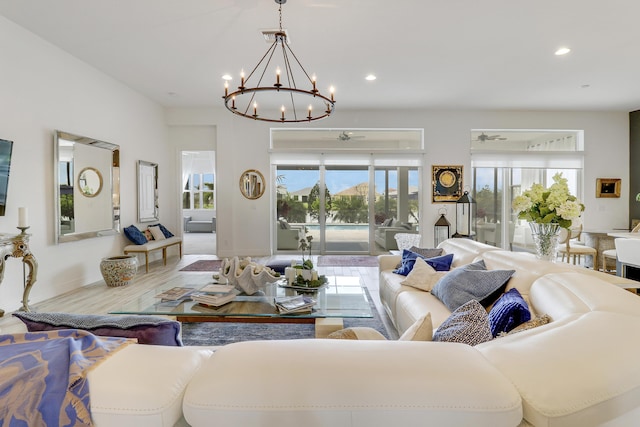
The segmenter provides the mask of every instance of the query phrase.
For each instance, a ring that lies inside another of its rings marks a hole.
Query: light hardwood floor
[[[218,259],[211,255],[184,255],[181,260],[176,256],[168,258],[167,265],[163,266],[161,261],[151,263],[149,273],[144,274],[144,266],[140,269],[133,283],[127,286],[110,288],[102,281],[90,284],[69,292],[35,304],[31,304],[32,310],[38,312],[64,312],[84,314],[105,314],[126,302],[155,287],[180,275],[189,276],[190,272],[179,272],[181,268],[199,259]],[[318,267],[319,273],[327,275],[354,276],[359,276],[369,292],[392,338],[398,338],[395,330],[380,303],[378,283],[378,267]],[[0,333],[17,333],[26,331],[24,324],[7,312],[0,320]],[[267,259],[263,258],[262,262],[284,257],[275,256]],[[45,282],[40,278],[39,283]],[[37,282],[33,289],[37,289]],[[287,260],[292,256],[286,256]]]

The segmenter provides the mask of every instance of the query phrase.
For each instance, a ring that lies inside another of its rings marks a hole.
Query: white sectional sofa
[[[488,269],[516,269],[507,286],[519,289],[535,314],[549,314],[551,323],[474,346],[459,343],[400,341],[311,340],[259,341],[232,344],[215,350],[190,347],[129,346],[114,355],[89,374],[96,426],[279,426],[331,427],[424,426],[526,426],[617,427],[638,425],[640,414],[640,297],[622,288],[625,279],[567,265],[537,261],[533,255],[504,251],[465,239],[451,239],[440,245],[445,252],[454,254],[453,268],[483,258]],[[401,333],[424,313],[431,313],[435,328],[450,315],[447,309],[432,294],[399,284],[403,277],[391,272],[400,257],[380,256],[380,294],[383,304]]]

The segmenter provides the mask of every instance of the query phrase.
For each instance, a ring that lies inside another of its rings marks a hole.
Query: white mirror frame
[[[139,160],[137,170],[138,192],[138,222],[142,223],[147,222],[159,221],[158,188],[158,164],[141,160]]]

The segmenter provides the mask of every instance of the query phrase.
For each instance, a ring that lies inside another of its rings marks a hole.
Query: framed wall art
[[[620,196],[621,179],[617,178],[608,179],[604,178],[597,178],[596,183],[596,198],[619,198]]]
[[[432,200],[433,203],[446,202],[455,202],[462,196],[463,182],[463,165],[448,166],[432,165],[432,183],[433,187]]]

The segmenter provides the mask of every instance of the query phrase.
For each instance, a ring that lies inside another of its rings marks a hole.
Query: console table
[[[17,258],[21,258],[24,266],[27,266],[29,270],[24,287],[21,311],[30,311],[28,304],[28,299],[31,289],[37,278],[37,261],[30,251],[28,243],[31,235],[24,232],[14,235],[10,234],[0,233],[0,285],[4,277],[5,265],[6,260],[10,257]],[[0,317],[4,315],[4,310],[0,309]]]

